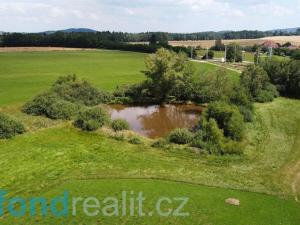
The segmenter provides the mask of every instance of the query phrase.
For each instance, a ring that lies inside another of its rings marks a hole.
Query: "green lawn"
[[[48,88],[58,76],[76,73],[81,78],[85,78],[98,87],[110,91],[115,89],[117,85],[132,83],[142,80],[144,76],[141,72],[144,68],[144,62],[145,54],[129,52],[109,51],[79,51],[75,52],[71,51],[61,51],[57,52],[34,52],[0,53],[0,106],[17,103],[23,103],[40,92]]]
[[[279,225],[283,224],[286,225],[298,224],[300,220],[300,205],[293,201],[286,201],[273,196],[230,190],[222,188],[205,187],[196,185],[154,180],[131,180],[127,179],[123,180],[103,179],[105,180],[77,180],[70,182],[66,182],[43,195],[49,199],[58,196],[62,196],[65,190],[69,192],[70,198],[75,197],[83,197],[81,198],[95,197],[102,202],[107,196],[116,198],[120,203],[117,211],[121,214],[122,191],[127,191],[128,195],[133,190],[136,197],[139,192],[143,192],[144,200],[143,208],[144,217],[139,217],[138,214],[137,202],[135,208],[134,215],[106,217],[100,211],[99,215],[92,217],[88,217],[84,212],[82,208],[82,202],[77,205],[77,212],[75,217],[71,215],[65,218],[44,217],[33,218],[27,217],[20,219],[15,219],[11,217],[7,217],[1,224],[15,224],[19,223],[23,225],[42,224],[56,225],[57,224],[164,224],[182,225],[199,224],[230,225],[253,224],[268,225],[266,224]],[[170,204],[164,202],[159,209],[164,213],[171,209],[174,210],[181,204],[173,199],[177,197],[187,197],[189,200],[184,207],[181,212],[185,213],[189,213],[188,216],[176,217],[175,216],[165,217],[158,216],[158,211],[156,207],[157,200],[162,197],[167,197],[174,201]],[[225,200],[230,197],[238,198],[241,202],[241,207],[232,206],[225,203]],[[100,210],[106,205],[100,203]],[[127,208],[129,205],[129,200],[127,200]],[[126,212],[130,213],[128,207]],[[70,199],[69,205],[72,204]],[[152,211],[153,215],[149,216]],[[95,211],[92,208],[91,212]]]
[[[241,156],[213,156],[195,153],[183,147],[167,149],[153,149],[147,143],[136,145],[114,140],[102,132],[88,133],[77,130],[69,122],[55,121],[41,117],[34,117],[21,113],[18,103],[22,103],[39,92],[45,90],[57,76],[75,72],[98,86],[107,90],[113,90],[117,84],[138,82],[144,78],[140,71],[144,69],[144,60],[145,54],[107,51],[89,52],[72,52],[22,53],[0,53],[0,107],[0,111],[10,114],[23,121],[29,132],[9,140],[0,140],[0,189],[8,190],[10,196],[19,195],[27,197],[41,195],[54,196],[67,189],[73,196],[95,196],[101,198],[108,195],[117,195],[123,190],[143,191],[151,198],[145,207],[149,209],[153,206],[154,199],[166,194],[171,196],[186,195],[191,199],[187,209],[192,215],[187,218],[162,218],[156,216],[144,219],[127,217],[119,218],[87,218],[81,213],[78,218],[56,219],[40,218],[33,220],[26,218],[16,220],[6,215],[0,219],[0,224],[137,224],[196,224],[233,225],[300,224],[299,211],[300,204],[293,200],[300,192],[300,180],[299,176],[300,166],[300,101],[280,97],[271,103],[255,104],[255,123],[248,124],[245,145],[245,154]],[[216,71],[218,66],[197,63],[198,74]],[[241,207],[228,206],[223,202],[230,197],[241,199]],[[239,73],[228,71],[233,79],[238,79]]]
[[[221,220],[227,221],[227,214],[214,214],[212,210],[222,211],[223,207],[228,208],[223,203],[224,199],[231,196],[241,198],[244,202],[254,201],[245,209],[241,207],[241,212],[232,215],[233,224],[238,224],[239,216],[249,213],[244,219],[250,221],[253,215],[261,214],[260,218],[272,218],[272,214],[276,215],[276,223],[285,220],[284,224],[297,224],[300,220],[293,212],[299,205],[293,201],[294,195],[300,193],[298,188],[294,194],[291,186],[294,182],[297,188],[299,184],[297,178],[300,150],[297,143],[300,138],[300,117],[298,113],[300,109],[300,101],[281,98],[272,103],[256,105],[256,122],[248,126],[247,139],[248,145],[244,156],[216,156],[198,155],[183,148],[163,150],[151,148],[147,145],[133,145],[111,139],[100,133],[87,133],[76,130],[67,123],[53,124],[38,117],[36,124],[52,128],[44,129],[25,134],[12,139],[0,141],[0,159],[1,169],[6,172],[0,174],[1,188],[8,190],[13,194],[17,193],[25,196],[36,195],[42,195],[50,191],[61,190],[67,187],[76,194],[82,194],[87,195],[102,185],[101,181],[96,182],[96,180],[106,178],[114,178],[118,180],[118,185],[108,184],[113,186],[108,190],[104,186],[102,194],[110,193],[111,189],[117,192],[120,185],[130,185],[136,188],[140,187],[139,182],[135,185],[122,181],[127,178],[157,178],[220,187],[216,192],[211,191],[203,201],[206,206],[204,214],[196,214],[190,219],[210,222],[214,224],[221,224]],[[198,205],[191,207],[191,211],[195,207],[203,207],[200,202],[202,197],[201,193],[210,190],[199,186],[193,186],[193,191],[186,191]],[[167,184],[149,183],[144,189],[149,193],[153,192],[153,196],[160,194],[158,186]],[[28,127],[32,125],[34,118],[17,112],[15,116],[23,119]],[[185,190],[185,186],[181,184],[173,184],[166,190],[174,190],[170,193],[176,194],[176,190]],[[232,193],[231,189],[279,195],[273,197],[238,191]],[[96,186],[90,185],[92,181],[83,181],[77,185],[73,183],[77,180],[92,180]],[[220,206],[212,207],[216,202],[220,202]],[[291,200],[279,200],[280,196]],[[157,221],[154,217],[149,223]],[[249,210],[256,206],[256,211]],[[261,224],[258,219],[254,224]],[[179,220],[178,224],[185,223]]]

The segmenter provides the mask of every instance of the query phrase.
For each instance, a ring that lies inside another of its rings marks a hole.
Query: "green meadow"
[[[191,214],[186,217],[160,217],[156,215],[143,218],[126,216],[107,218],[103,217],[89,218],[80,210],[77,217],[57,218],[39,216],[35,218],[25,217],[16,219],[6,214],[0,218],[1,224],[136,224],[166,224],[261,225],[296,225],[300,223],[300,204],[294,200],[300,195],[300,180],[299,176],[300,166],[300,101],[286,98],[278,98],[273,103],[255,104],[255,121],[247,125],[247,137],[245,143],[245,154],[240,156],[218,156],[202,154],[187,149],[183,146],[163,149],[153,149],[148,144],[134,145],[126,142],[115,140],[102,131],[87,133],[74,128],[70,122],[55,121],[42,117],[34,117],[20,113],[20,105],[48,87],[58,76],[76,73],[80,78],[85,78],[100,88],[111,91],[118,85],[134,83],[144,79],[143,74],[145,54],[114,51],[80,51],[68,52],[0,53],[0,111],[11,115],[24,122],[28,132],[8,140],[0,140],[0,188],[9,191],[9,196],[40,196],[51,197],[60,195],[67,189],[73,197],[85,197],[94,196],[100,199],[110,196],[119,198],[122,191],[144,192],[149,199],[145,204],[145,211],[151,211],[157,199],[162,196],[173,197],[184,196],[190,199],[184,210]],[[196,63],[198,74],[217,71],[218,66]],[[236,198],[240,200],[241,205],[237,207],[225,203],[226,198]],[[228,71],[233,79],[238,79],[239,73]],[[165,210],[176,207],[176,204],[169,204]]]
[[[29,52],[19,53],[21,52],[0,53],[0,106],[4,106],[10,104],[21,103],[27,100],[46,89],[60,76],[70,74],[76,74],[78,77],[86,79],[98,87],[110,91],[114,90],[117,85],[128,84],[138,82],[144,78],[141,72],[144,68],[144,62],[145,54],[114,51],[106,51],[80,51],[76,52],[70,51],[44,52]]]

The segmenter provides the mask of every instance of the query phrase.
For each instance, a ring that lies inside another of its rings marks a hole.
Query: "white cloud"
[[[297,22],[300,21],[300,0],[288,0],[284,1],[274,0],[267,0],[263,2],[256,0],[154,0],[133,0],[129,1],[121,0],[13,0],[0,0],[0,30],[13,31],[39,31],[53,29],[59,29],[71,27],[87,27],[102,30],[119,30],[133,32],[152,30],[170,31],[179,32],[213,30],[242,29],[267,29],[272,28],[298,26]]]

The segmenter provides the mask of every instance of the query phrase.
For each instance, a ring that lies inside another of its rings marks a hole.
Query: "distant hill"
[[[270,32],[278,32],[291,33],[295,33],[300,27],[295,27],[297,28],[290,28],[278,29],[270,30]]]
[[[96,33],[97,31],[92,29],[86,28],[68,28],[70,29],[60,30],[54,31],[50,31],[40,32],[42,33],[51,34],[57,32],[72,33]]]

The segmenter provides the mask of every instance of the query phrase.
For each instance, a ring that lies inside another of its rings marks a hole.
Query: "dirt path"
[[[235,69],[231,68],[221,65],[220,65],[210,62],[202,60],[191,60],[191,61],[200,63],[204,63],[220,67],[220,68],[224,68],[238,73],[242,73],[242,71]]]

